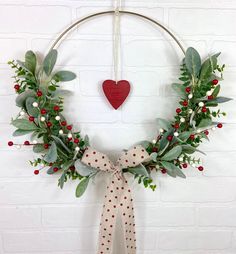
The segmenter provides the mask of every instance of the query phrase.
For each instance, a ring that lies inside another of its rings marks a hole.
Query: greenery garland
[[[87,135],[83,138],[78,131],[74,131],[72,124],[68,123],[63,115],[63,99],[61,95],[60,82],[70,81],[76,78],[75,74],[69,71],[53,71],[57,58],[58,52],[52,49],[41,64],[33,51],[26,52],[24,62],[18,61],[10,61],[9,65],[15,70],[15,83],[14,87],[17,94],[16,104],[21,110],[16,118],[12,120],[12,125],[17,128],[13,136],[32,134],[32,142],[26,141],[22,144],[15,144],[11,141],[7,142],[9,146],[32,145],[34,152],[39,154],[38,158],[30,162],[32,166],[37,168],[33,173],[37,175],[42,170],[46,168],[48,174],[61,173],[58,184],[62,188],[67,179],[79,180],[75,196],[80,197],[85,191],[90,179],[96,176],[97,171],[84,165],[80,161],[86,148],[90,144]],[[203,139],[208,139],[209,129],[222,128],[222,123],[213,121],[213,119],[227,115],[219,109],[212,110],[220,104],[232,99],[219,96],[220,88],[219,81],[223,80],[223,71],[225,66],[218,65],[217,59],[220,54],[216,54],[209,57],[202,63],[199,53],[193,48],[188,48],[181,66],[181,75],[178,82],[171,85],[181,98],[173,120],[156,119],[160,128],[158,136],[152,142],[144,141],[140,143],[150,155],[150,160],[134,168],[123,169],[123,173],[130,173],[147,187],[155,190],[156,186],[153,182],[151,171],[160,171],[173,177],[185,177],[183,170],[190,165],[202,171],[203,167],[199,166],[200,160],[193,157],[195,151],[202,152],[197,149]]]

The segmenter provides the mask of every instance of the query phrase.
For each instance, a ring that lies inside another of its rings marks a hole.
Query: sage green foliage
[[[79,180],[76,190],[76,197],[81,197],[86,190],[90,180],[96,175],[98,171],[81,163],[81,159],[86,148],[89,144],[89,136],[81,137],[80,132],[69,131],[66,126],[62,126],[61,122],[66,120],[63,114],[63,99],[59,90],[60,82],[71,81],[77,77],[73,72],[64,70],[54,71],[56,65],[58,53],[56,50],[51,50],[42,61],[38,61],[36,54],[31,51],[26,52],[24,61],[10,61],[9,63],[15,72],[14,81],[19,84],[20,88],[17,92],[16,105],[27,114],[23,116],[18,115],[11,123],[17,128],[13,134],[15,136],[25,135],[31,133],[33,139],[38,139],[39,143],[33,146],[33,151],[40,156],[36,160],[30,162],[32,166],[37,167],[43,164],[46,169],[48,174],[55,174],[56,170],[60,176],[58,183],[59,187],[63,188],[64,184],[68,179]],[[157,118],[157,127],[163,129],[158,135],[155,142],[144,141],[140,144],[146,149],[150,156],[149,160],[145,161],[141,164],[135,167],[122,169],[124,174],[132,174],[139,182],[155,191],[156,186],[153,180],[153,171],[166,171],[169,176],[185,178],[182,168],[182,163],[195,164],[199,164],[200,160],[193,157],[195,152],[203,152],[197,149],[204,139],[209,139],[204,131],[218,124],[215,119],[226,115],[217,106],[232,99],[220,96],[221,84],[214,85],[212,80],[216,79],[220,81],[223,80],[223,71],[225,66],[219,66],[218,61],[219,53],[208,57],[207,59],[202,59],[196,49],[192,48],[188,48],[184,59],[181,65],[179,80],[171,86],[180,98],[179,105],[181,112],[175,114],[172,120]],[[46,122],[40,122],[41,115],[40,111],[42,108],[46,109]],[[77,139],[77,143],[69,141],[66,134],[72,133],[72,140]],[[187,87],[191,90],[192,97],[188,98],[189,93],[185,91]],[[205,109],[204,113],[198,103],[203,102]],[[212,97],[209,99],[206,93],[212,90]],[[36,108],[32,106],[33,102],[37,102],[39,106]],[[29,121],[28,116],[33,116],[35,121]],[[61,119],[59,122],[54,118],[59,115]],[[65,134],[58,135],[61,128]],[[59,111],[54,110],[54,106],[59,106]],[[49,121],[53,125],[49,127],[46,125]],[[38,91],[42,91],[42,96],[38,96]],[[183,106],[183,101],[187,101],[187,106]],[[186,120],[183,122],[179,121],[182,117]],[[76,152],[75,147],[81,148]],[[178,131],[178,135],[173,134]]]
[[[207,130],[212,127],[217,125],[218,122],[212,119],[227,115],[219,109],[215,110],[210,109],[218,106],[219,104],[232,100],[229,98],[219,97],[221,86],[220,84],[214,85],[212,81],[216,79],[220,81],[223,80],[223,71],[225,66],[219,66],[218,61],[219,53],[202,60],[197,50],[191,47],[187,49],[186,54],[181,66],[181,74],[178,82],[172,83],[172,88],[180,98],[179,105],[181,112],[175,115],[173,120],[162,119],[158,118],[157,121],[158,128],[164,129],[164,132],[160,132],[157,138],[156,143],[152,143],[147,141],[143,142],[147,151],[150,155],[150,161],[143,163],[149,175],[149,177],[152,181],[151,172],[154,171],[165,170],[168,176],[185,178],[182,168],[183,163],[192,164],[190,163],[199,164],[201,160],[193,158],[193,154],[196,152],[204,153],[198,149],[199,145],[203,142],[203,138],[209,140],[205,132]],[[201,108],[198,103],[203,102],[207,112],[202,112]],[[212,91],[212,98],[209,99],[206,94],[208,91]],[[193,97],[188,98],[189,92],[186,91],[187,86]],[[187,101],[187,106],[183,106],[183,101]],[[179,121],[182,117],[186,120],[183,122]],[[174,132],[178,132],[178,136],[174,136]],[[176,124],[178,124],[178,129],[174,128]],[[168,140],[169,135],[172,139]],[[189,137],[194,134],[193,138]],[[188,111],[192,109],[192,113]]]

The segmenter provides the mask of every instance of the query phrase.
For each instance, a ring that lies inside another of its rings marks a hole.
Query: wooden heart
[[[123,103],[126,99],[129,94],[130,90],[130,84],[129,82],[125,80],[121,80],[117,82],[113,80],[105,80],[102,85],[104,93],[109,102],[112,106],[113,108],[117,110]]]

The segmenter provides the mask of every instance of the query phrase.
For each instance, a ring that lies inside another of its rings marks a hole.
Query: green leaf
[[[157,160],[157,154],[158,153],[154,152],[150,154],[150,157],[152,161],[156,162]]]
[[[36,56],[33,51],[27,51],[25,55],[25,66],[30,72],[35,73],[36,66],[37,62]]]
[[[74,165],[74,161],[72,160],[68,160],[70,161],[66,161],[62,166],[62,170],[65,171],[67,171],[68,170],[70,166],[72,166],[73,163]]]
[[[213,101],[216,101],[216,103],[223,103],[233,100],[232,98],[222,97],[218,97]]]
[[[201,153],[205,155],[205,153],[190,145],[182,145],[182,150],[184,153],[191,154],[197,151],[197,152]]]
[[[212,94],[212,95],[215,99],[218,95],[220,91],[220,87],[221,88],[219,84],[218,86],[216,86]]]
[[[70,71],[60,71],[56,73],[55,73],[52,79],[58,82],[65,82],[73,80],[76,78],[76,74]]]
[[[140,175],[144,176],[149,177],[149,175],[145,167],[141,164],[137,166],[132,168],[128,168],[128,171],[133,174],[136,175]]]
[[[57,152],[57,148],[55,142],[52,142],[50,148],[49,148],[47,153],[44,158],[45,161],[49,163],[52,163],[56,161],[57,159],[57,155],[58,157]]]
[[[38,129],[36,125],[32,122],[29,121],[25,119],[17,119],[12,121],[12,125],[19,129],[24,130],[30,131],[34,131],[34,130]]]
[[[186,97],[186,93],[185,88],[183,85],[176,83],[174,83],[171,85],[173,90],[182,97],[186,98],[184,97]]]
[[[17,96],[15,102],[16,100],[16,104],[17,106],[22,108],[25,107],[25,102],[28,97],[31,97],[35,95],[35,92],[31,90],[28,90],[24,92]]]
[[[80,175],[85,177],[90,175],[98,171],[94,168],[88,166],[83,163],[82,163],[80,159],[79,159],[77,160],[76,160],[74,165],[76,169],[76,170]]]
[[[42,153],[46,151],[43,145],[39,144],[37,144],[33,146],[33,152],[38,153]]]
[[[31,130],[26,130],[18,129],[13,132],[13,136],[21,136],[29,134],[33,131]]]
[[[138,142],[138,145],[140,145],[144,148],[147,149],[149,147],[150,143],[150,141],[149,141],[143,140],[145,141]]]
[[[170,122],[166,120],[161,118],[157,118],[156,121],[157,119],[157,123],[159,127],[165,130],[167,130],[171,128],[171,123]]]
[[[49,76],[51,73],[54,67],[57,60],[57,54],[58,56],[57,50],[54,49],[50,51],[45,58],[43,64],[43,69],[45,73]]]
[[[221,54],[219,53],[217,54],[216,54],[208,58],[202,65],[200,76],[201,81],[206,80],[211,77],[212,73],[217,67],[217,57]]]
[[[186,177],[179,167],[178,167],[171,163],[170,162],[162,161],[161,163],[163,167],[167,170],[167,174],[173,177],[180,176],[178,177],[186,178]]]
[[[61,139],[56,136],[52,135],[51,137],[52,137],[57,145],[62,147],[63,148],[69,153],[71,153],[71,151],[65,144]]]
[[[53,169],[54,169],[54,166],[50,167],[47,171],[47,174],[51,175],[55,173]]]
[[[62,190],[64,185],[64,184],[66,181],[66,172],[63,172],[60,178],[59,179],[59,185]]]
[[[84,138],[84,145],[85,147],[89,146],[89,138],[87,134]]]
[[[179,156],[182,152],[182,147],[180,146],[176,146],[173,148],[164,155],[161,159],[165,161],[170,161],[178,158]]]
[[[201,59],[199,53],[193,48],[191,47],[187,49],[185,59],[185,63],[188,70],[190,74],[194,76],[194,77],[198,77],[201,67]]]
[[[178,137],[178,139],[183,140],[181,141],[186,141],[192,133],[192,131],[186,131],[181,133],[180,133]]]
[[[32,106],[33,102],[35,102],[35,98],[31,97],[28,97],[25,102],[25,106],[27,111],[29,115],[36,117],[39,115],[39,110],[36,108]]]
[[[76,191],[76,197],[78,198],[82,196],[87,188],[90,178],[88,177],[84,178],[83,178],[77,186]]]
[[[209,126],[212,125],[212,120],[209,118],[205,118],[207,119],[202,119],[198,126],[196,127],[200,128],[204,128]]]

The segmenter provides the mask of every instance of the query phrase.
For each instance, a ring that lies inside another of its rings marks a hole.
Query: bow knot
[[[111,172],[113,176],[111,182],[107,187],[100,226],[99,241],[99,248],[97,254],[110,254],[112,250],[112,246],[114,227],[116,224],[116,217],[119,210],[121,217],[124,230],[124,236],[127,254],[136,254],[135,226],[133,208],[133,200],[131,195],[131,191],[129,188],[128,183],[123,174],[122,169],[136,166],[149,159],[149,155],[142,146],[136,146],[131,149],[123,153],[117,161],[116,163],[112,163],[109,159],[107,155],[101,153],[89,147],[85,151],[81,160],[84,164],[102,171]]]

